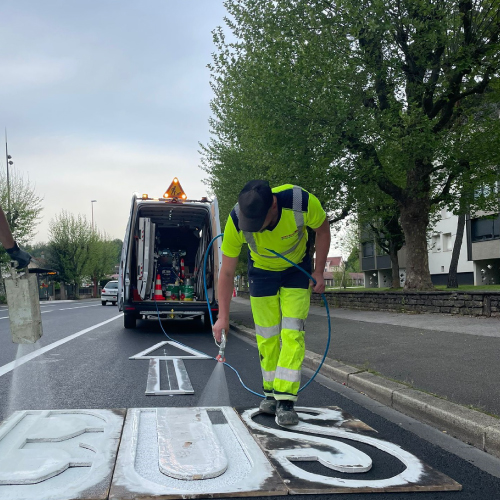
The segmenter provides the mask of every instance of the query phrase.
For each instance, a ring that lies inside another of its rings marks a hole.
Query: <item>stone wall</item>
[[[475,291],[471,292],[452,291],[416,292],[353,292],[347,291],[325,292],[329,306],[340,308],[370,310],[377,310],[412,313],[438,313],[475,316],[500,317],[500,292]],[[322,305],[323,301],[320,295],[312,294],[311,305]],[[249,298],[249,292],[239,291],[238,296]]]

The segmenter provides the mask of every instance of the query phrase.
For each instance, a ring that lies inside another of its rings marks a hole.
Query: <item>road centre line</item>
[[[58,309],[61,311],[75,309],[85,308],[92,307],[96,307],[100,305],[101,304],[94,304],[96,305],[81,306],[68,308],[64,308]],[[41,314],[47,313],[55,311],[55,309],[51,309],[53,310],[41,311]],[[4,317],[0,317],[0,319],[7,319],[10,317],[8,316]]]
[[[96,329],[102,326],[123,316],[123,314],[119,314],[119,315],[80,331],[65,338],[48,345],[15,360],[0,367],[0,377],[20,366],[43,354],[80,336]]]
[[[58,309],[62,311],[65,310],[78,309],[82,308],[95,307],[99,306],[101,304],[93,304],[95,305],[80,306],[67,308],[64,308]]]
[[[53,312],[54,311],[41,311],[41,314]],[[4,317],[0,317],[0,319],[7,319],[10,317],[8,316]]]

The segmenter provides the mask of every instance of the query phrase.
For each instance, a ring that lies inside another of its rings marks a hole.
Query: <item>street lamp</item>
[[[98,201],[96,200],[91,200],[92,216],[92,231],[94,231],[94,222],[93,205],[94,203]]]
[[[6,160],[6,164],[7,186],[7,216],[9,224],[10,226],[12,223],[11,217],[10,202],[10,184],[9,165],[13,165],[12,157],[8,153],[7,136],[7,132],[5,128],[5,142]]]

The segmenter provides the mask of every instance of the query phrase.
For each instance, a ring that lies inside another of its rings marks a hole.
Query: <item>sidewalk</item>
[[[474,318],[427,314],[413,315],[388,312],[333,309],[330,313],[332,328],[332,337],[327,359],[321,373],[402,412],[414,417],[488,452],[500,457],[500,420],[481,412],[469,409],[468,405],[496,415],[500,415],[500,374],[499,365],[500,339],[500,320],[496,318]],[[312,307],[306,326],[306,346],[308,351],[304,365],[315,370],[323,356],[327,340],[326,310],[322,307]],[[231,302],[231,318],[234,327],[244,334],[255,338],[249,300],[237,297]]]

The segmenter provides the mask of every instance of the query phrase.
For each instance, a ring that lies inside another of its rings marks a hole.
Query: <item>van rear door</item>
[[[155,225],[150,218],[139,217],[139,234],[137,258],[137,287],[140,296],[143,300],[150,295],[154,261],[154,249]]]
[[[213,244],[212,246],[214,254],[214,281],[215,299],[218,300],[218,282],[219,274],[222,264],[222,252],[221,250],[222,238],[218,238]],[[212,239],[220,234],[221,234],[221,227],[220,223],[218,203],[217,198],[214,198],[210,205],[211,223]]]
[[[129,267],[127,263],[128,259],[130,240],[131,229],[133,221],[136,204],[137,196],[134,194],[132,198],[129,218],[123,242],[120,261],[118,285],[118,297],[117,299],[119,310],[122,311],[124,302],[129,295],[130,276],[129,275]]]

